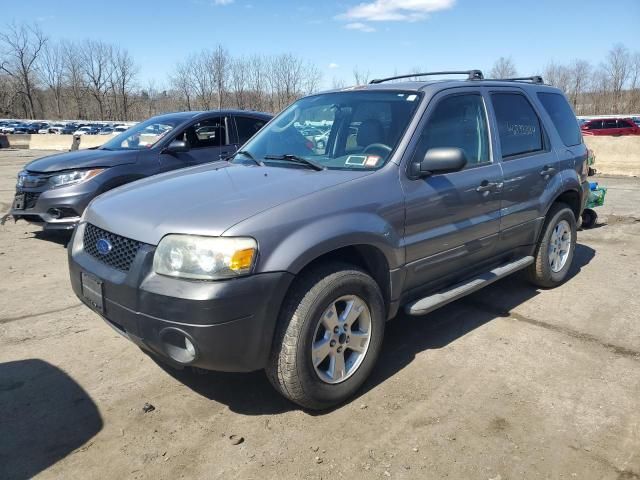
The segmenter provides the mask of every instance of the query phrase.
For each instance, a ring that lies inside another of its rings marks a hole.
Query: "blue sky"
[[[632,50],[640,51],[640,0],[617,0],[614,6],[600,0],[536,0],[532,1],[464,0],[184,0],[180,1],[114,0],[95,2],[29,0],[8,3],[2,6],[4,21],[37,21],[52,38],[75,40],[100,39],[127,48],[140,66],[140,81],[144,84],[151,79],[162,87],[176,62],[199,50],[222,44],[234,55],[294,53],[318,65],[323,75],[323,86],[330,87],[333,77],[352,82],[353,67],[370,71],[372,78],[407,71],[417,67],[429,70],[479,68],[488,70],[499,56],[511,56],[521,74],[539,73],[549,61],[565,62],[581,57],[597,65],[614,43],[621,42]]]

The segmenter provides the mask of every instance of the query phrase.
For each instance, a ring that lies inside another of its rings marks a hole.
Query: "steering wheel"
[[[279,125],[275,122],[271,128],[275,133],[280,133],[286,130],[292,126],[298,119],[300,115],[300,109],[296,107],[293,111],[293,117],[291,121],[287,123],[283,126],[277,126]]]
[[[370,153],[371,150],[375,150],[377,149],[382,150],[386,152],[386,154],[390,154],[392,150],[392,148],[385,144],[381,143],[375,143],[368,145],[363,151],[364,154]]]

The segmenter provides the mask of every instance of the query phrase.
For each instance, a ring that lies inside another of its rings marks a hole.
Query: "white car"
[[[92,135],[95,129],[91,127],[87,126],[83,126],[85,127],[81,127],[74,132],[73,135]]]

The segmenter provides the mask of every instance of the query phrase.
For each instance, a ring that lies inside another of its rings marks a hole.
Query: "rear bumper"
[[[589,197],[590,191],[590,186],[588,181],[585,181],[581,183],[581,202],[580,215],[582,215],[582,213],[586,206]]]
[[[88,254],[72,240],[69,247],[69,265],[72,287],[78,298],[90,307],[96,310],[83,295],[81,277],[82,271],[102,280],[103,311],[97,311],[114,329],[142,348],[173,364],[193,366],[211,370],[242,372],[263,369],[269,357],[276,322],[284,296],[293,278],[292,274],[285,272],[264,273],[231,280],[208,282],[183,280],[156,275],[151,269],[154,247],[147,245],[140,248],[129,272],[115,270]],[[188,338],[195,347],[195,358],[179,363],[171,354],[171,342],[167,339],[176,334]],[[73,235],[82,235],[85,229],[82,223]]]

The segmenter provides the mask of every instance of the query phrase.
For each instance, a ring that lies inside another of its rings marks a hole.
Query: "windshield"
[[[420,94],[414,92],[357,90],[351,91],[321,94],[300,99],[284,111],[248,142],[234,159],[234,163],[253,164],[258,160],[270,165],[306,168],[302,162],[291,162],[293,156],[309,160],[326,168],[355,170],[375,169],[383,166],[391,156],[419,104]]]
[[[140,150],[150,148],[154,145],[168,133],[185,120],[182,116],[163,116],[159,118],[152,118],[144,122],[139,123],[120,134],[104,144],[101,148],[108,150]]]

